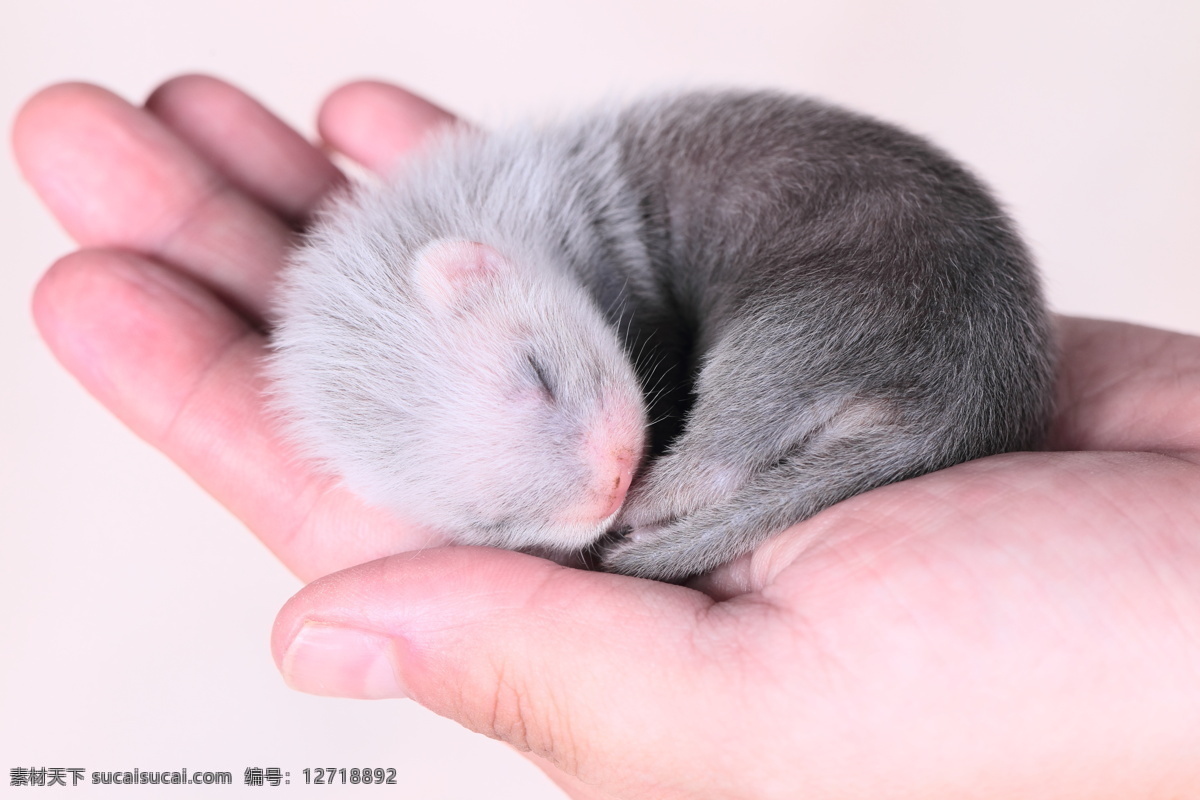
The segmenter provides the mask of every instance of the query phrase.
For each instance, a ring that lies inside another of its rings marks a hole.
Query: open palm
[[[139,109],[91,85],[54,86],[30,100],[15,123],[14,145],[22,170],[82,248],[53,265],[38,287],[33,308],[43,335],[65,366],[134,430],[182,465],[304,579],[324,577],[292,599],[277,621],[274,647],[285,676],[302,689],[357,696],[408,695],[437,711],[529,751],[575,797],[1200,797],[1200,339],[1118,323],[1060,318],[1061,378],[1052,452],[991,457],[879,489],[838,504],[688,588],[567,569],[528,556],[478,548],[440,547],[438,536],[364,505],[288,453],[265,409],[259,367],[269,326],[268,291],[297,230],[323,196],[344,179],[329,158],[236,89],[210,78],[186,77],[166,83]],[[451,116],[394,86],[359,82],[332,94],[321,111],[320,130],[329,147],[374,170],[384,169]]]

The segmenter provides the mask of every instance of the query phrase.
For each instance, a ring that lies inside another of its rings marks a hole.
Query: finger
[[[321,136],[330,146],[376,173],[387,173],[401,157],[419,145],[431,134],[457,122],[455,115],[397,86],[375,81],[359,81],[339,88],[326,99],[319,113],[318,126]]]
[[[497,550],[458,547],[434,549],[366,564],[322,579],[294,596],[279,614],[273,635],[273,654],[290,685],[317,694],[359,697],[407,697],[470,728],[530,751],[589,784],[612,789],[631,776],[672,775],[686,783],[690,770],[673,763],[662,738],[702,722],[714,704],[728,702],[718,691],[725,665],[708,650],[707,623],[720,616],[704,596],[681,587],[605,574],[566,569],[526,555]],[[717,732],[706,738],[719,750],[729,732]],[[689,788],[700,792],[704,776],[694,776],[699,783]],[[681,796],[697,796],[674,786]],[[726,692],[736,704],[739,692]]]
[[[256,319],[263,315],[270,286],[290,244],[291,232],[281,220],[234,187],[152,115],[98,87],[66,83],[42,91],[22,107],[13,129],[14,150],[23,173],[70,234],[84,246],[129,249],[184,269]]]
[[[1179,455],[1195,460],[1200,454],[1200,337],[1118,322],[1062,317],[1060,321],[1061,358],[1057,410],[1050,443],[1055,449],[1140,451]]]
[[[109,251],[80,251],[58,262],[43,278],[34,296],[34,316],[44,338],[68,370],[136,433],[170,457],[251,528],[292,569],[306,579],[381,555],[430,544],[432,538],[377,511],[368,510],[330,478],[314,475],[282,445],[263,399],[260,365],[265,346],[262,336],[199,284],[135,254]]]
[[[145,108],[230,182],[283,217],[296,222],[303,221],[324,195],[343,180],[340,173],[324,154],[255,100],[230,84],[206,75],[185,75],[168,81],[156,89],[146,101]]]

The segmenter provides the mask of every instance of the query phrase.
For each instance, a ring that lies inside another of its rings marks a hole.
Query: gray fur
[[[555,125],[491,135],[455,134],[379,190],[360,190],[328,212],[284,280],[273,367],[280,400],[301,440],[368,497],[456,533],[458,540],[518,547],[578,548],[586,532],[563,536],[538,520],[582,479],[574,453],[596,413],[598,386],[645,397],[651,425],[649,453],[617,521],[629,534],[602,554],[608,570],[673,580],[709,570],[783,529],[853,494],[973,458],[1039,446],[1049,414],[1053,369],[1047,316],[1030,258],[1005,215],[978,181],[930,144],[888,125],[811,100],[763,92],[673,95]],[[494,395],[464,399],[443,362],[446,330],[431,330],[405,282],[415,253],[444,238],[484,242],[530,271],[478,329],[513,317],[526,340],[504,332],[490,346],[477,334],[457,370],[508,358],[513,348],[534,347],[564,383],[556,403],[576,410],[545,419],[536,407],[482,440],[474,432],[510,415],[509,401]],[[478,481],[458,484],[454,477],[471,454],[485,460]],[[622,426],[609,427],[605,446],[642,447]],[[505,471],[504,492],[486,472],[489,462]],[[470,409],[457,428],[441,421]]]

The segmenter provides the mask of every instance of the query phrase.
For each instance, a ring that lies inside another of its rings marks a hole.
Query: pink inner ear
[[[452,307],[465,298],[497,285],[510,266],[506,259],[493,248],[485,244],[468,241],[447,241],[443,240],[428,245],[417,253],[415,267],[415,282],[429,299],[439,306]]]

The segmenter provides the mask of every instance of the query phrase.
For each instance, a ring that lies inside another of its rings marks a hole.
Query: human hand
[[[286,677],[301,689],[353,696],[408,695],[440,713],[529,750],[575,796],[1090,797],[1186,796],[1199,785],[1200,695],[1194,688],[1199,657],[1200,487],[1200,340],[1114,323],[1062,319],[1063,378],[1054,445],[1063,452],[992,457],[877,490],[837,505],[689,588],[560,568],[529,556],[474,548],[439,548],[382,559],[322,579],[293,598],[277,621],[274,648]],[[262,353],[263,297],[297,222],[340,177],[326,159],[239,93],[209,79],[167,83],[141,112],[91,87],[58,87],[30,101],[13,138],[24,172],[84,249],[56,263],[39,287],[34,308],[44,336],[69,369],[131,427],[184,466],[304,578],[434,541],[429,535],[372,510],[287,457],[263,410],[256,365]],[[376,84],[358,84],[333,95],[322,112],[321,131],[333,147],[375,168],[383,165],[449,116],[408,94]]]
[[[284,563],[305,580],[377,557],[440,542],[436,536],[365,506],[328,476],[314,473],[281,443],[266,407],[259,365],[265,352],[268,292],[300,225],[342,176],[325,154],[241,92],[215,79],[189,75],[163,84],[140,109],[99,88],[75,83],[51,87],[28,101],[15,122],[12,144],[22,172],[82,249],[61,259],[45,274],[34,296],[34,316],[45,339],[66,368],[135,432],[172,458],[251,528]],[[453,122],[451,115],[399,89],[361,82],[329,97],[318,124],[332,146],[371,168],[383,169],[434,128]]]

